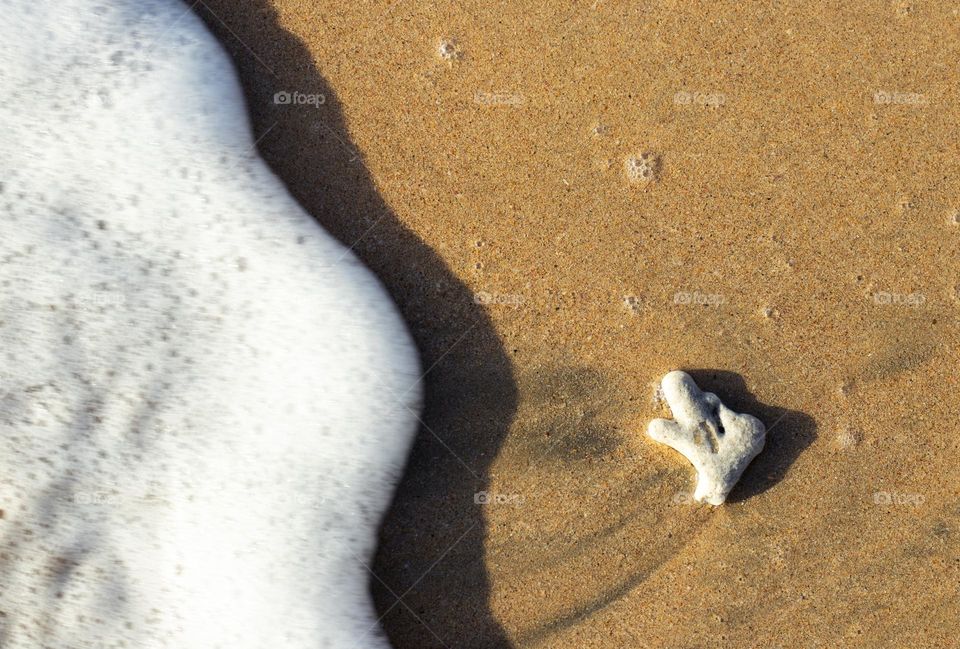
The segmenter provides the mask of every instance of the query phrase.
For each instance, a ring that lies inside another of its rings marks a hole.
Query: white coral
[[[683,371],[671,371],[661,381],[664,396],[675,420],[655,419],[648,426],[648,434],[655,440],[671,447],[683,454],[695,467],[698,477],[694,498],[698,501],[721,505],[748,465],[764,448],[766,430],[764,424],[752,415],[736,413],[724,406],[715,394],[701,391],[692,378]]]

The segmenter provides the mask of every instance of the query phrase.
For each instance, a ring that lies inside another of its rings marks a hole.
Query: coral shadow
[[[728,502],[742,502],[771,488],[783,479],[796,459],[817,437],[817,427],[813,418],[802,412],[764,404],[758,401],[747,389],[742,376],[732,372],[714,369],[686,369],[700,388],[718,395],[725,405],[737,412],[750,414],[760,419],[768,429],[764,450],[748,467],[728,498]]]
[[[233,57],[245,93],[260,153],[302,206],[362,260],[383,282],[411,329],[423,361],[426,394],[422,422],[405,473],[381,527],[379,549],[372,569],[371,588],[383,627],[395,648],[468,647],[509,649],[511,645],[489,608],[489,582],[484,559],[485,522],[482,507],[475,504],[473,495],[488,488],[490,467],[507,433],[518,399],[512,364],[486,312],[438,254],[397,218],[378,192],[358,150],[353,145],[335,92],[325,81],[305,43],[282,26],[278,14],[267,0],[202,0],[193,9]],[[274,94],[295,91],[324,97],[320,105],[277,105]]]

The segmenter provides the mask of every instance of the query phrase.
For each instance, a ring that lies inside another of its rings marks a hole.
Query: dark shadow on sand
[[[243,85],[261,155],[304,208],[376,273],[396,302],[416,340],[427,376],[423,421],[404,476],[383,525],[371,586],[381,622],[396,649],[465,648],[508,649],[511,645],[488,609],[489,584],[484,562],[485,525],[482,507],[475,504],[474,494],[487,489],[489,471],[513,418],[517,397],[512,364],[489,319],[466,286],[447,267],[442,258],[398,220],[380,196],[346,128],[335,92],[329,87],[305,44],[279,24],[277,14],[266,0],[204,0],[193,8],[231,54]],[[277,105],[273,95],[282,91],[323,95],[323,105]]]
[[[742,502],[771,488],[785,477],[790,467],[802,451],[816,439],[817,429],[815,421],[804,413],[761,403],[748,391],[742,376],[732,372],[714,369],[685,369],[701,389],[717,394],[725,405],[737,412],[750,414],[760,419],[768,429],[764,450],[748,467],[728,498],[728,502]]]

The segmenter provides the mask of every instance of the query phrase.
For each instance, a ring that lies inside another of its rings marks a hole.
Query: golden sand
[[[531,3],[206,0],[195,8],[236,59],[262,154],[308,210],[380,275],[403,312],[422,350],[428,393],[419,440],[384,531],[371,583],[386,632],[397,649],[545,647],[960,647],[960,427],[958,385],[960,290],[960,109],[956,63],[960,56],[960,4],[950,2],[799,3],[545,2]],[[683,368],[735,410],[759,416],[770,430],[766,448],[721,508],[692,504],[693,470],[682,457],[644,437],[645,422],[667,413],[653,395],[660,376]],[[274,103],[278,91],[322,95],[323,105]]]

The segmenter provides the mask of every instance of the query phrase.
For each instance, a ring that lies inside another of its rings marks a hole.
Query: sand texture
[[[958,382],[960,291],[959,5],[955,2],[869,3],[480,2],[203,0],[195,9],[237,61],[261,153],[307,210],[379,275],[412,329],[427,373],[424,420],[403,482],[383,527],[372,585],[386,632],[396,648],[956,647],[960,610],[960,446]],[[653,392],[660,377],[681,368],[735,411],[757,416],[768,428],[767,445],[721,508],[693,503],[694,473],[685,459],[645,437],[647,422],[670,414]],[[282,92],[302,93],[295,101],[276,103]]]

